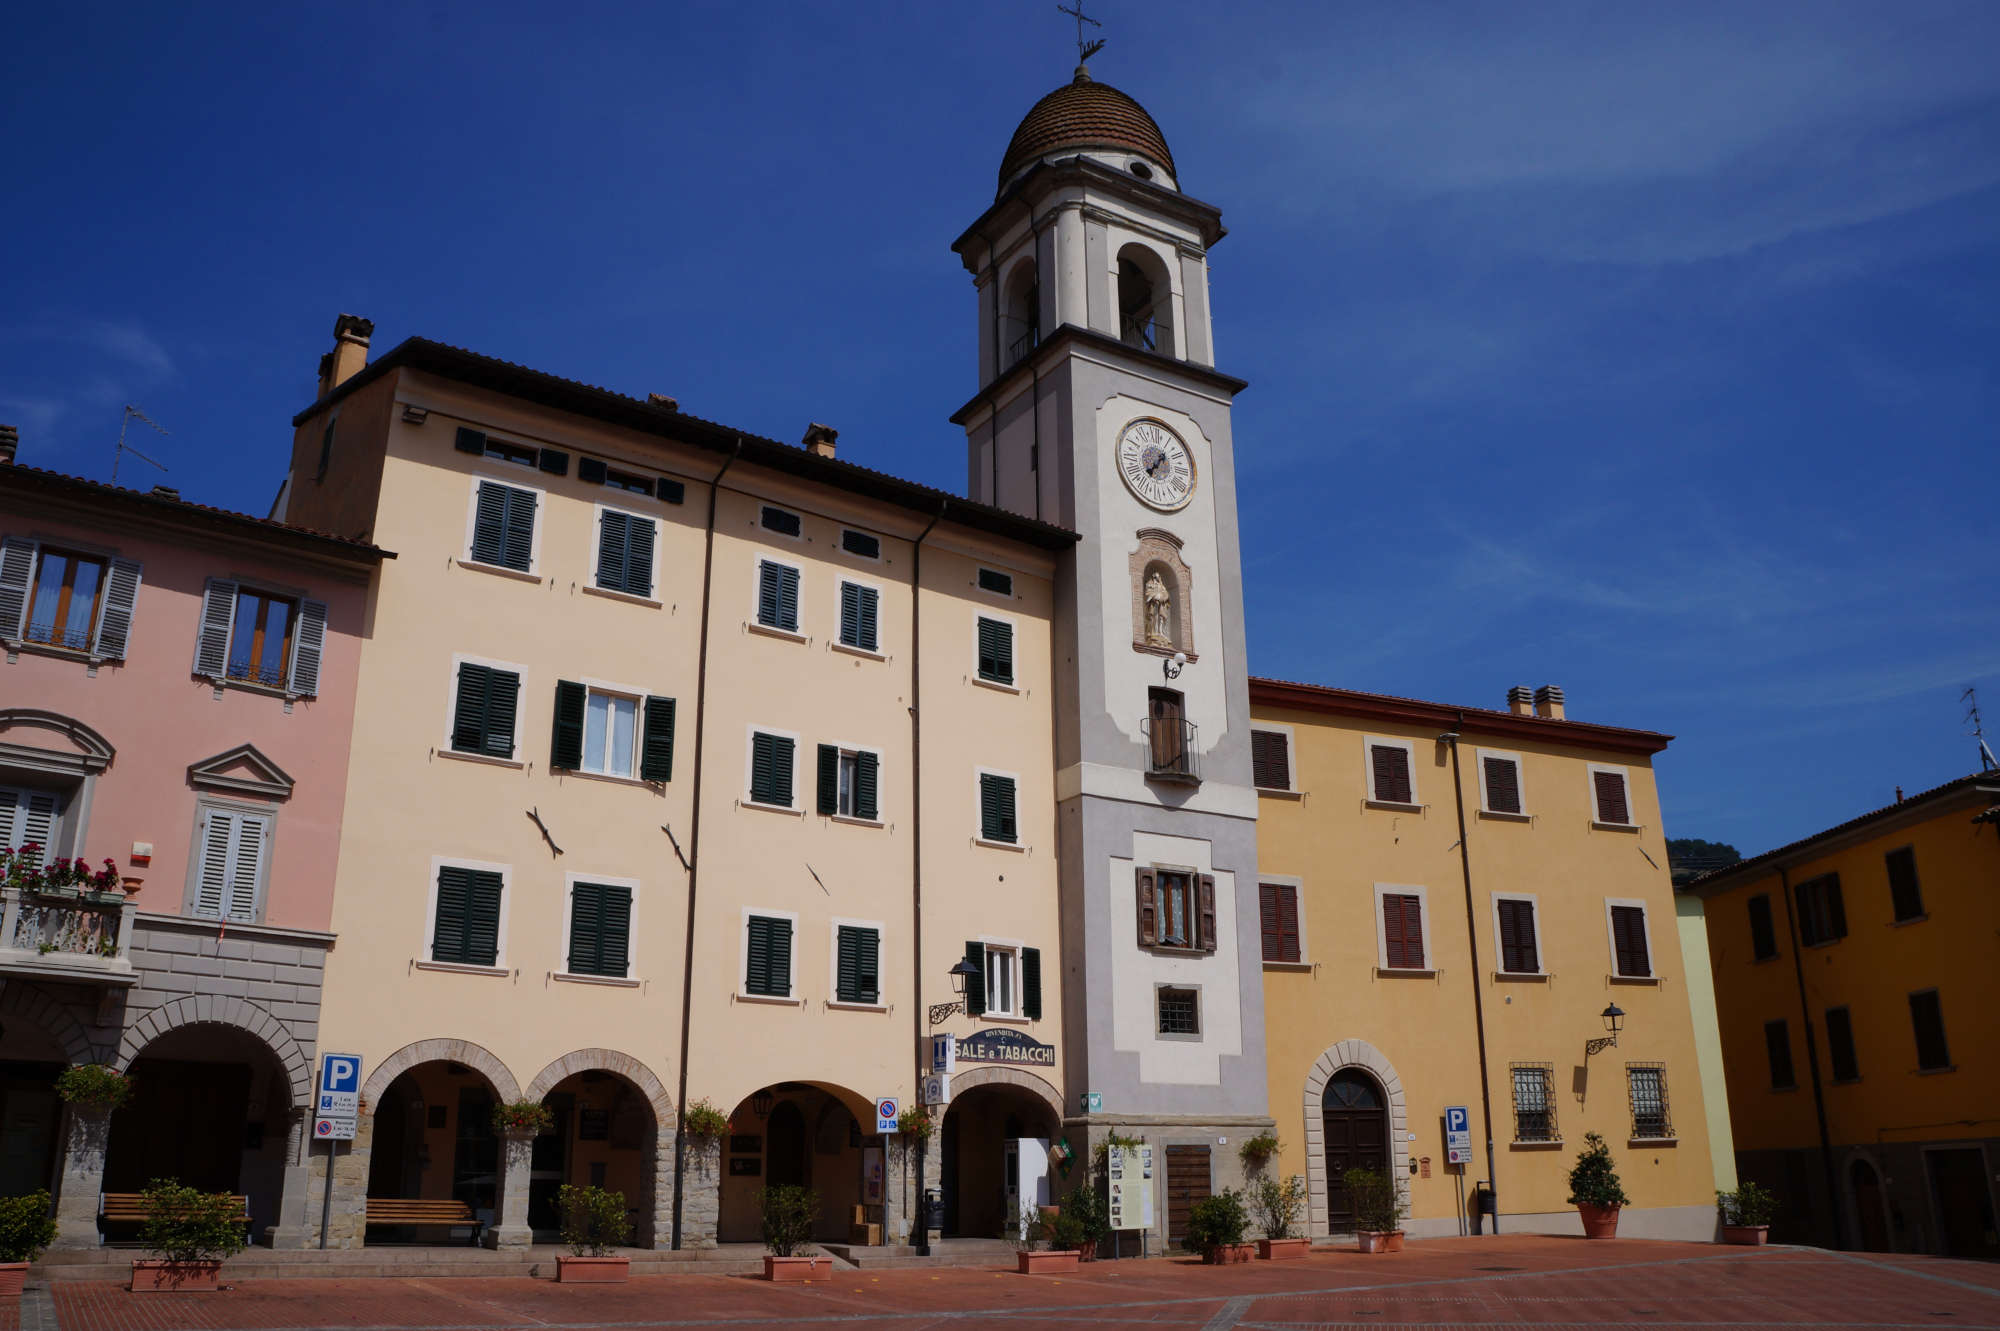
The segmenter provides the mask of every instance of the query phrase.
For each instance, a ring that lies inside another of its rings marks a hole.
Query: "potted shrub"
[[[1013,1241],[1017,1251],[1017,1273],[1032,1275],[1075,1272],[1079,1261],[1078,1249],[1064,1245],[1077,1241],[1082,1225],[1072,1216],[1067,1222],[1058,1214],[1044,1214],[1041,1208],[1025,1208],[1014,1230]]]
[[[1607,1239],[1615,1237],[1620,1209],[1630,1201],[1623,1191],[1608,1147],[1600,1134],[1592,1132],[1585,1135],[1585,1147],[1579,1154],[1569,1176],[1569,1202],[1577,1206],[1586,1239]]]
[[[55,1085],[58,1095],[67,1103],[78,1108],[112,1110],[124,1105],[134,1090],[131,1078],[108,1067],[97,1064],[79,1064],[65,1068],[57,1077]]]
[[[561,1240],[571,1248],[570,1255],[558,1257],[558,1283],[624,1283],[629,1277],[629,1256],[613,1254],[613,1249],[629,1239],[632,1228],[623,1194],[592,1186],[563,1185],[558,1194]]]
[[[1310,1245],[1309,1237],[1294,1234],[1306,1197],[1306,1184],[1302,1177],[1295,1175],[1282,1181],[1266,1177],[1260,1180],[1251,1194],[1251,1205],[1264,1236],[1256,1242],[1259,1260],[1291,1260],[1308,1256]]]
[[[1264,1131],[1243,1140],[1239,1146],[1239,1157],[1247,1173],[1255,1173],[1261,1171],[1267,1163],[1281,1148],[1281,1141],[1274,1132]]]
[[[728,1132],[729,1117],[704,1097],[685,1106],[682,1116],[683,1130],[689,1139],[705,1142],[720,1138]]]
[[[1061,1204],[1061,1214],[1074,1220],[1077,1226],[1074,1237],[1080,1263],[1095,1260],[1097,1246],[1110,1235],[1108,1204],[1096,1185],[1085,1183],[1070,1193]]]
[[[554,1113],[543,1102],[532,1100],[519,1100],[496,1104],[491,1112],[494,1131],[499,1134],[524,1133],[539,1135],[554,1128]]]
[[[1403,1249],[1404,1234],[1399,1223],[1406,1213],[1404,1200],[1391,1172],[1369,1169],[1350,1169],[1342,1176],[1356,1216],[1357,1251],[1368,1253],[1398,1252]]]
[[[51,1213],[51,1197],[46,1190],[0,1200],[0,1301],[18,1300],[29,1264],[55,1240],[57,1225]]]
[[[131,1289],[135,1292],[162,1291],[215,1291],[222,1261],[246,1248],[244,1217],[235,1198],[227,1193],[212,1194],[168,1180],[155,1180],[141,1194],[148,1217],[141,1232],[141,1244],[156,1257],[134,1260]]]
[[[1204,1264],[1219,1265],[1247,1262],[1254,1256],[1255,1249],[1243,1241],[1250,1217],[1237,1190],[1227,1190],[1196,1202],[1190,1209],[1187,1233],[1183,1236],[1182,1247],[1201,1255]]]
[[[1734,1192],[1717,1192],[1717,1199],[1724,1243],[1752,1246],[1767,1244],[1770,1222],[1777,1208],[1776,1197],[1752,1181],[1742,1181]]]
[[[828,1281],[831,1277],[831,1258],[804,1250],[812,1248],[814,1230],[819,1214],[819,1198],[812,1190],[797,1185],[781,1185],[762,1189],[757,1196],[762,1216],[762,1235],[769,1252],[764,1259],[764,1278],[776,1282]]]

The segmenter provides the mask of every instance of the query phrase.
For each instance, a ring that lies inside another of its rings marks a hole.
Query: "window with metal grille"
[[[1258,788],[1274,790],[1291,790],[1292,786],[1288,735],[1283,731],[1252,730],[1253,784]]]
[[[1768,895],[1760,894],[1750,898],[1747,905],[1754,961],[1775,957],[1777,953],[1772,907]]]
[[[1812,946],[1835,942],[1847,935],[1847,926],[1840,880],[1838,873],[1829,873],[1798,884],[1796,894],[1799,933],[1802,944]]]
[[[1885,862],[1891,893],[1894,920],[1899,923],[1922,917],[1925,913],[1918,880],[1913,847],[1903,847],[1886,853]]]
[[[1632,1124],[1631,1137],[1647,1139],[1668,1139],[1675,1135],[1671,1124],[1664,1064],[1657,1062],[1630,1062],[1626,1064]]]
[[[1195,989],[1163,987],[1158,990],[1158,1033],[1164,1035],[1199,1035],[1199,994]]]
[[[1510,1065],[1516,1142],[1560,1141],[1557,1129],[1553,1089],[1553,1064],[1544,1062],[1518,1062]]]
[[[1771,1089],[1795,1089],[1796,1083],[1787,1024],[1784,1019],[1766,1022],[1764,1028]]]

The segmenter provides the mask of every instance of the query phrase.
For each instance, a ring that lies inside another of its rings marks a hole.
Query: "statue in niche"
[[[1148,570],[1143,590],[1146,622],[1145,641],[1149,646],[1170,647],[1175,645],[1172,630],[1171,595],[1158,569]]]

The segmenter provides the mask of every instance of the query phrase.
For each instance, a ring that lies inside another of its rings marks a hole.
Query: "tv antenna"
[[[1975,687],[1968,687],[1961,696],[1961,701],[1967,704],[1966,720],[1979,747],[1983,773],[2000,772],[2000,760],[1996,760],[1994,753],[1984,738],[1982,720],[1978,705]]]
[[[127,429],[135,417],[163,436],[170,436],[170,432],[147,416],[142,410],[128,403],[124,408],[111,482],[115,487],[117,483],[119,467],[126,452],[164,472],[169,470],[166,465],[158,462],[138,450],[127,445],[125,441]]]
[[[1088,17],[1083,11],[1083,0],[1074,0],[1073,7],[1057,4],[1058,11],[1074,18],[1076,22],[1080,67],[1105,47],[1105,41],[1101,39],[1087,41],[1083,31],[1085,23],[1095,27],[1102,27],[1100,22]]]

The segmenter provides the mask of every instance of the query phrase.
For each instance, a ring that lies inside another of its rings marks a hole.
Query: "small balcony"
[[[1028,355],[1039,343],[1039,327],[1030,324],[1026,330],[1012,340],[1008,345],[1003,369],[1010,369]]]
[[[9,885],[0,892],[0,974],[126,987],[138,982],[127,954],[136,907],[123,893],[64,888],[44,891]]]
[[[1195,785],[1201,781],[1197,727],[1192,721],[1170,717],[1148,717],[1144,723],[1148,758],[1148,779]]]

